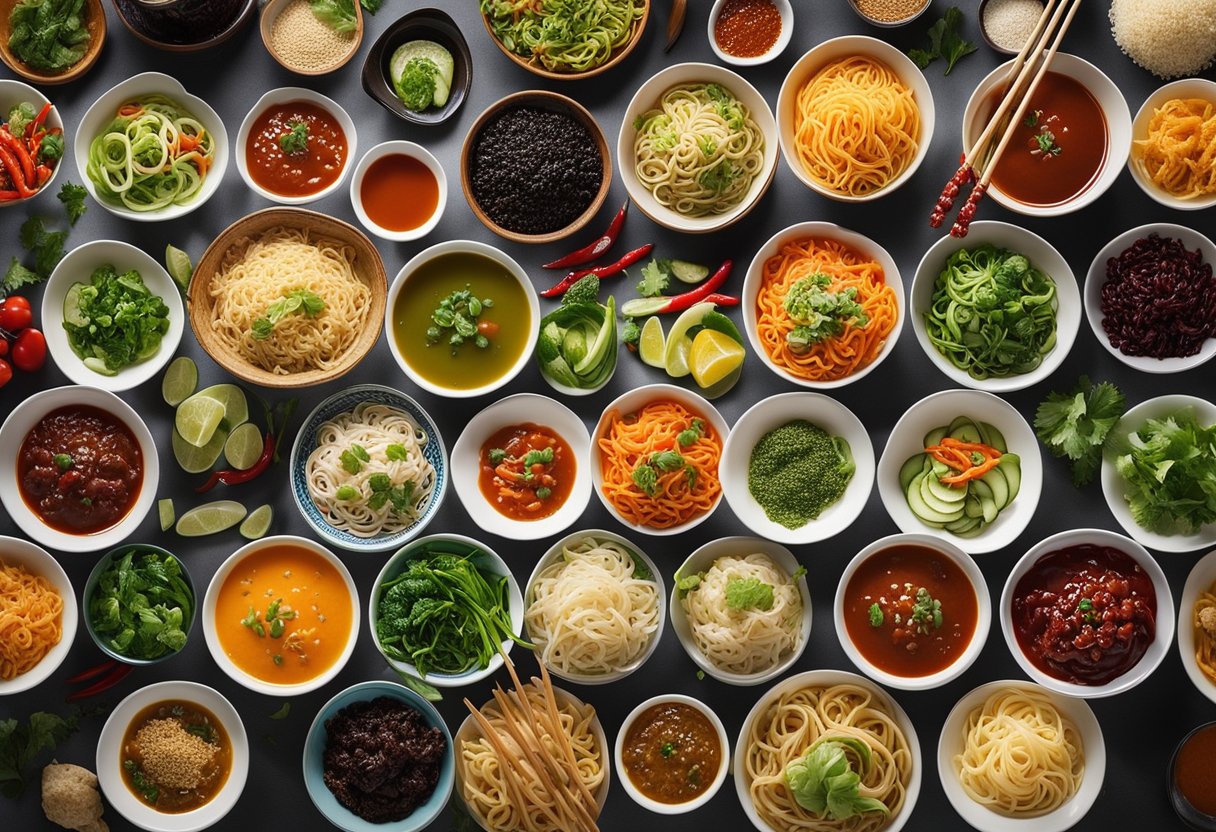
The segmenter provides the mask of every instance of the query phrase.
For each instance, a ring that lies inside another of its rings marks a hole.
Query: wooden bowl
[[[262,39],[267,51],[275,61],[288,70],[299,75],[312,76],[327,75],[341,68],[358,53],[364,34],[364,17],[360,2],[354,2],[356,25],[350,50],[345,56],[332,65],[320,69],[310,70],[294,66],[284,60],[272,47],[272,28],[278,17],[293,0],[269,0],[261,12],[259,27]]]
[[[226,370],[246,382],[268,388],[301,388],[329,382],[347,373],[362,360],[378,340],[384,322],[387,291],[387,280],[382,260],[376,248],[366,236],[352,225],[321,213],[294,207],[274,207],[255,212],[233,223],[214,240],[197,264],[187,297],[188,317],[196,338],[210,357]],[[236,351],[216,338],[211,326],[214,315],[214,302],[208,291],[211,282],[219,272],[224,255],[242,238],[257,235],[277,226],[305,229],[311,234],[333,238],[354,248],[356,253],[355,272],[358,278],[371,288],[372,295],[366,320],[355,343],[351,346],[338,366],[327,370],[317,369],[286,375],[279,375],[252,364]]]
[[[86,0],[84,7],[85,24],[91,36],[88,48],[79,62],[62,73],[45,74],[26,65],[13,54],[8,46],[11,33],[10,13],[20,0],[0,0],[0,60],[19,76],[40,85],[56,85],[71,82],[85,74],[98,59],[107,36],[107,28],[105,11],[100,0]]]
[[[531,90],[510,94],[491,105],[480,115],[466,134],[460,157],[461,184],[464,195],[474,215],[489,229],[503,238],[519,243],[536,244],[550,243],[563,239],[580,230],[593,218],[603,204],[611,184],[613,169],[611,154],[606,138],[594,117],[587,109],[573,99],[558,93],[538,90]],[[481,209],[472,193],[469,173],[470,157],[475,140],[487,124],[507,108],[529,105],[571,116],[584,125],[594,140],[602,162],[603,176],[598,192],[585,210],[569,225],[548,233],[533,235],[511,231],[497,224]]]
[[[124,25],[138,40],[151,47],[172,52],[192,52],[204,50],[218,45],[226,41],[242,28],[255,13],[257,8],[257,0],[245,0],[232,19],[221,30],[192,41],[172,39],[172,33],[179,31],[190,31],[190,27],[182,21],[178,9],[166,5],[163,9],[137,5],[131,0],[111,0],[117,14]]]
[[[644,0],[644,9],[641,17],[635,24],[630,39],[612,54],[608,61],[592,69],[582,72],[557,72],[546,69],[536,61],[527,59],[508,50],[496,36],[486,15],[481,15],[484,24],[491,40],[506,57],[517,65],[534,74],[544,78],[558,80],[572,80],[588,78],[601,74],[624,60],[635,48],[640,40],[648,22],[651,6],[650,0]]]

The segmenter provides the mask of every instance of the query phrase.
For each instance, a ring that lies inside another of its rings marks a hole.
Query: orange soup
[[[216,630],[224,652],[235,665],[255,678],[274,684],[292,685],[308,681],[330,669],[342,654],[351,633],[353,609],[344,578],[334,566],[312,550],[290,543],[264,547],[242,559],[222,582],[216,605]]]
[[[439,201],[438,183],[435,176],[423,162],[413,157],[402,154],[391,154],[378,159],[369,166],[360,186],[360,195],[364,210],[373,223],[390,231],[408,231],[424,225],[435,212]]]

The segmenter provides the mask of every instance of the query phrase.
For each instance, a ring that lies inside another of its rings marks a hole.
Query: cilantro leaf
[[[1067,393],[1053,392],[1037,407],[1034,423],[1036,435],[1053,455],[1073,461],[1073,481],[1078,487],[1090,483],[1100,466],[1102,449],[1111,430],[1126,409],[1126,402],[1122,393],[1112,384],[1105,382],[1094,385],[1083,375],[1073,390]]]
[[[3,287],[6,293],[12,293],[21,288],[27,286],[35,285],[42,282],[45,277],[27,268],[19,262],[18,257],[13,257],[3,279]]]
[[[19,798],[25,789],[26,768],[45,751],[54,749],[78,729],[79,713],[72,710],[65,718],[54,713],[40,712],[32,713],[24,723],[12,718],[0,721],[0,793],[11,799]]]
[[[308,151],[309,131],[308,125],[301,120],[290,123],[288,131],[279,137],[278,142],[283,153],[289,156],[301,155]]]
[[[655,468],[648,464],[642,463],[636,467],[632,473],[631,477],[633,484],[641,490],[646,495],[652,497],[656,495],[658,491],[658,476]]]
[[[87,191],[84,186],[65,181],[57,196],[65,208],[70,224],[74,226],[79,219],[85,214],[87,207],[85,200]]]
[[[671,275],[669,268],[664,265],[667,261],[652,259],[641,271],[642,279],[637,285],[637,293],[643,297],[654,297],[662,294],[669,284]]]
[[[704,428],[704,422],[699,418],[694,418],[691,422],[689,427],[682,431],[677,436],[677,442],[682,447],[686,447],[693,444],[700,439],[703,434]]]
[[[254,339],[263,340],[269,338],[275,326],[287,316],[298,312],[309,318],[314,318],[327,308],[324,299],[309,289],[296,289],[286,296],[272,303],[267,309],[266,314],[253,322],[251,329]]]

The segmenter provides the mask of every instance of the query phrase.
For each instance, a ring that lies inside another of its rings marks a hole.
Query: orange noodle
[[[10,566],[0,562],[0,679],[7,681],[27,672],[37,665],[61,640],[63,600],[56,588],[44,577],[31,574],[22,565]]]

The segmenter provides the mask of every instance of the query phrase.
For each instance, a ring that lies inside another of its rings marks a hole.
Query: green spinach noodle
[[[91,142],[86,173],[101,200],[139,212],[157,211],[172,205],[184,205],[196,198],[217,152],[215,138],[195,117],[177,102],[165,95],[151,94],[124,103],[119,107],[115,119]]]
[[[1053,278],[1034,266],[1025,255],[988,244],[963,249],[950,254],[936,281],[930,307],[924,316],[928,341],[952,364],[977,379],[1013,376],[1032,372],[1055,346],[1057,334],[1057,291]]]
[[[480,0],[481,10],[493,34],[507,50],[552,72],[580,73],[589,71],[608,62],[615,51],[627,44],[648,7],[644,0],[509,0]]]

